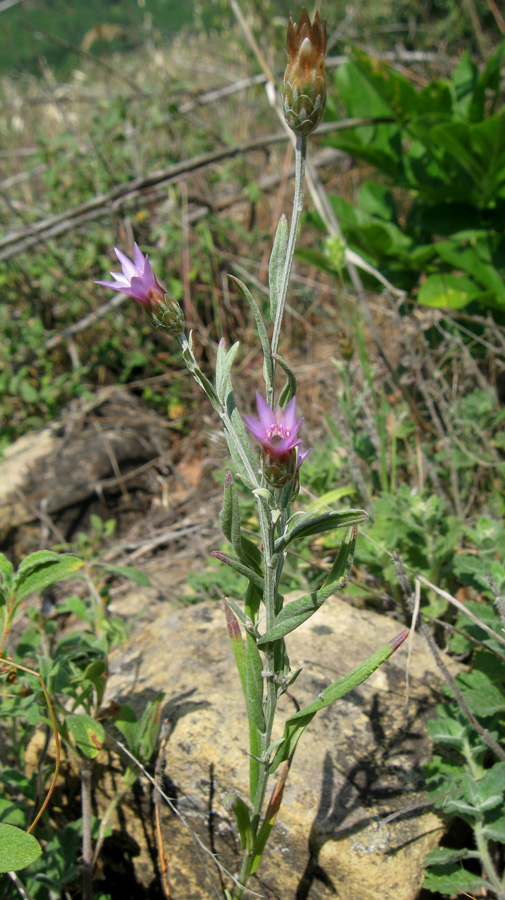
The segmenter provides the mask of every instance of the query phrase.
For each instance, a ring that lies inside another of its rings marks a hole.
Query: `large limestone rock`
[[[406,685],[406,644],[360,688],[317,715],[299,743],[287,783],[282,807],[260,870],[249,885],[263,897],[287,900],[393,900],[414,900],[422,882],[422,859],[441,837],[441,822],[423,801],[421,765],[431,753],[423,722],[433,705],[438,678],[432,658],[418,635],[414,636],[408,693]],[[190,828],[227,870],[237,874],[240,860],[240,844],[224,802],[229,790],[248,796],[248,745],[244,703],[220,604],[166,612],[158,605],[158,616],[113,657],[108,696],[141,706],[156,691],[166,691],[164,714],[172,726],[165,753],[165,787]],[[303,664],[305,668],[291,691],[301,705],[308,703],[327,685],[373,653],[402,629],[393,619],[357,610],[334,597],[312,618],[286,639],[292,667]],[[166,852],[170,853],[168,872],[173,900],[203,900],[217,895],[211,885],[220,881],[214,861],[201,850],[187,827],[165,805],[162,817]],[[281,721],[293,711],[293,701],[283,696],[279,713]],[[136,872],[144,881],[149,880],[148,865],[140,861]]]

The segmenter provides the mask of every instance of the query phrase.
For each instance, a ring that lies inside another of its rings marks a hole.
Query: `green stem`
[[[280,292],[277,305],[271,344],[272,355],[277,353],[289,281],[301,214],[303,207],[303,193],[305,173],[305,166],[307,147],[307,137],[297,135],[295,155],[295,183],[293,203],[293,208]],[[267,399],[272,408],[273,402],[274,385],[272,383]],[[275,360],[273,360],[274,372],[275,374]]]

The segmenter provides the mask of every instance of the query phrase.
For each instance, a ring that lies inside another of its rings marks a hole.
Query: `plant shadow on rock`
[[[395,778],[392,757],[397,757],[400,753],[411,760],[410,786],[419,789],[423,782],[422,772],[416,757],[415,745],[423,736],[414,725],[422,720],[422,711],[418,708],[406,717],[403,727],[396,729],[388,735],[383,720],[384,714],[382,710],[379,696],[375,693],[372,698],[370,713],[370,724],[375,741],[371,749],[352,764],[347,770],[328,751],[325,756],[319,805],[310,830],[307,843],[309,858],[296,890],[296,900],[309,900],[314,883],[320,881],[333,895],[338,896],[338,888],[318,860],[325,842],[342,840],[356,834],[355,850],[366,853],[378,848],[388,854],[396,852],[400,846],[390,846],[387,830],[381,836],[381,825],[376,816],[366,816],[367,808],[402,798],[405,806],[404,812],[395,808],[396,804],[389,810],[385,810],[381,818],[394,814],[404,819],[417,815],[405,801],[405,789],[400,772]],[[345,827],[344,822],[355,810],[362,810],[366,814],[355,824]],[[344,774],[342,786],[336,790],[335,781],[336,770]],[[350,757],[343,747],[337,754],[343,762]],[[365,834],[375,823],[376,828],[372,837]],[[364,698],[355,696],[354,701],[362,706]],[[363,835],[365,840],[360,840],[359,835]]]

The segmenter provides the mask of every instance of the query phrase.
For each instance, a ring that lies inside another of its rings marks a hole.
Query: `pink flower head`
[[[114,282],[97,281],[96,283],[116,291],[124,293],[151,309],[162,303],[166,292],[154,274],[148,256],[143,254],[135,242],[133,263],[120,249],[114,248],[117,257],[122,267],[122,273],[111,272]]]
[[[248,428],[261,444],[266,455],[273,461],[287,457],[294,448],[298,449],[296,470],[300,467],[311,451],[311,447],[304,452],[300,447],[302,441],[297,435],[303,421],[303,417],[296,421],[296,397],[291,399],[283,411],[278,405],[274,411],[260,394],[256,392],[256,400],[259,420],[251,416],[245,415],[244,419]]]

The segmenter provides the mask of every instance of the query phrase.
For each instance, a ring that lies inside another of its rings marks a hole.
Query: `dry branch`
[[[34,246],[75,228],[79,228],[91,221],[115,213],[150,189],[175,180],[183,175],[215,163],[278,143],[285,142],[288,138],[285,133],[276,133],[248,142],[200,154],[167,167],[119,184],[106,194],[100,194],[70,209],[38,221],[29,226],[7,234],[0,241],[0,261],[10,259]],[[328,123],[328,127],[319,129],[320,133],[354,128],[362,125],[393,121],[389,118],[355,119],[343,120],[337,123]]]

